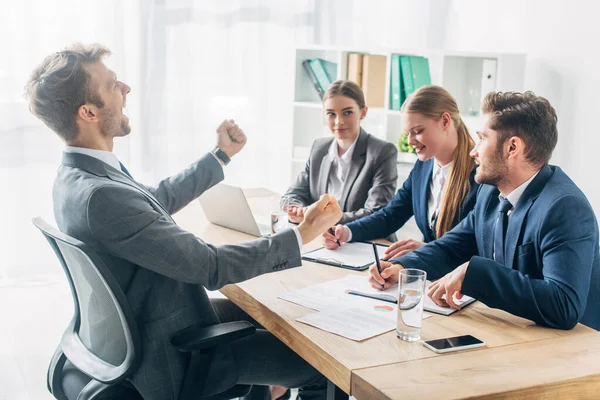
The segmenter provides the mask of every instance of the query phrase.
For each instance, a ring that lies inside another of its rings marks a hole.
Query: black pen
[[[329,230],[329,231],[335,238],[335,233],[333,227],[330,227]],[[336,238],[336,243],[337,241],[338,246],[342,246],[341,245],[340,241]]]
[[[360,292],[352,290],[350,290],[346,293],[353,295],[365,297],[396,304],[398,303],[398,300],[393,297],[392,295],[382,294],[372,294]]]
[[[382,270],[381,269],[380,260],[378,254],[377,245],[374,243],[372,243],[374,254],[378,272],[381,275]],[[382,284],[382,289],[384,288],[384,284]]]

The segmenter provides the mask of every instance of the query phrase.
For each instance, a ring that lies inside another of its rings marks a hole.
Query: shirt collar
[[[526,181],[519,186],[515,189],[509,194],[505,197],[501,194],[499,196],[500,199],[505,198],[510,202],[513,207],[514,208],[523,194],[526,189],[531,182],[537,175],[540,171],[539,169],[537,172]]]
[[[334,139],[329,149],[329,154],[334,160],[337,159],[343,161],[344,163],[348,163],[351,160],[352,156],[357,140],[360,135],[357,136],[357,137],[350,147],[342,156],[338,156],[338,148],[337,141]]]
[[[78,147],[70,146],[66,146],[64,150],[66,152],[83,154],[97,159],[103,162],[120,171],[121,171],[120,163],[116,155],[112,152],[100,150]]]
[[[451,162],[443,166],[439,166],[437,162],[434,158],[433,163],[433,168],[432,177],[435,177],[439,170],[444,177],[445,178],[447,178],[451,167],[453,163],[454,162]]]

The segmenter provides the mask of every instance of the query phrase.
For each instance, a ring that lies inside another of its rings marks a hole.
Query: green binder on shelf
[[[317,92],[321,100],[324,96],[324,92],[319,83],[310,65],[310,60],[308,59],[302,62],[303,69],[304,69],[311,82],[311,83]]]
[[[403,103],[406,97],[403,83],[402,78],[402,74],[400,62],[400,55],[392,54],[391,59],[390,70],[390,110],[400,110]]]
[[[407,97],[418,88],[422,86],[431,84],[431,81],[428,58],[417,56],[401,56],[400,59],[401,71],[402,79],[405,91]]]
[[[323,91],[325,92],[327,89],[336,78],[337,76],[337,64],[329,61],[318,58],[316,58],[309,61],[310,67]]]

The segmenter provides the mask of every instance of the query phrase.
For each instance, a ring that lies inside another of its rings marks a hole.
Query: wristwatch
[[[212,152],[218,159],[222,161],[224,165],[227,165],[231,160],[227,154],[222,150],[218,147],[215,147]]]

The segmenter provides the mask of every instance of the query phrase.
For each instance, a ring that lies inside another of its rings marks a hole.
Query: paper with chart
[[[317,262],[321,261],[333,263],[354,268],[361,267],[375,263],[375,261],[372,243],[353,242],[351,243],[346,243],[335,250],[331,250],[324,248],[319,249],[303,254],[303,258],[314,260]],[[388,246],[381,245],[377,245],[378,251],[381,258]]]
[[[348,275],[343,278],[322,283],[294,291],[281,294],[278,298],[319,311],[297,319],[299,321],[353,340],[359,341],[396,329],[397,305],[392,303],[348,294],[349,290],[364,290],[370,287],[366,276]]]

